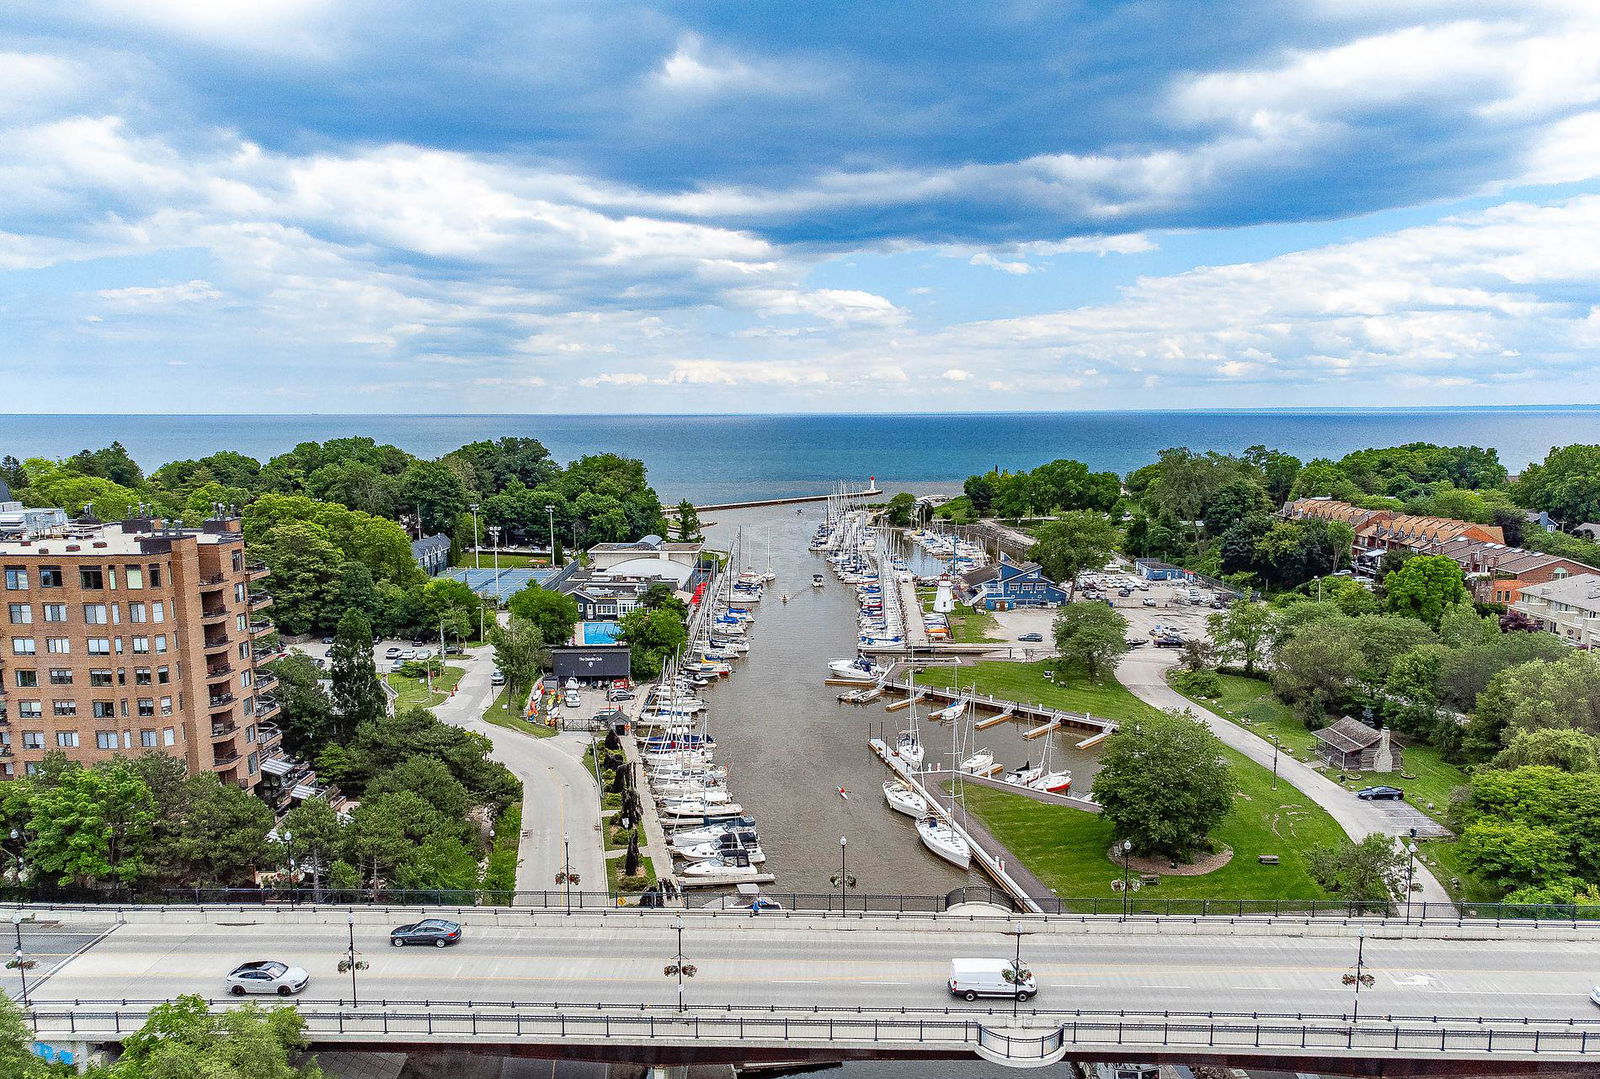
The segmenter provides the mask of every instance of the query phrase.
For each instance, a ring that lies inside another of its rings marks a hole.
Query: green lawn
[[[485,902],[503,905],[511,904],[516,884],[516,873],[520,840],[522,805],[515,802],[501,814],[495,825],[496,834],[483,871],[482,882]]]
[[[504,707],[507,703],[508,687],[497,695],[485,711],[482,717],[485,722],[510,730],[540,738],[553,736],[558,732],[542,723],[533,723],[524,718],[521,709]]]
[[[1460,864],[1458,840],[1427,840],[1419,843],[1419,858],[1431,868],[1436,878],[1458,902],[1483,903],[1500,901],[1505,892],[1477,878]]]
[[[1285,782],[1274,792],[1270,772],[1231,750],[1225,750],[1240,788],[1234,808],[1213,836],[1235,852],[1230,863],[1208,874],[1190,877],[1163,876],[1160,885],[1138,893],[1152,900],[1167,898],[1270,899],[1297,900],[1323,898],[1328,894],[1309,876],[1303,855],[1309,847],[1335,845],[1346,837],[1331,817]],[[1048,805],[990,788],[971,784],[966,791],[968,806],[1012,852],[1062,898],[1115,898],[1112,881],[1121,877],[1121,868],[1108,857],[1112,827],[1106,818],[1065,807]],[[1276,854],[1281,860],[1278,866],[1263,866],[1256,860],[1259,854]]]
[[[647,856],[641,847],[640,867],[641,875],[631,878],[632,884],[626,890],[620,886],[623,879],[622,874],[626,858],[625,852],[606,859],[607,883],[608,890],[613,893],[623,891],[638,892],[657,880],[657,874],[651,858]]]
[[[427,679],[411,677],[396,673],[390,673],[385,676],[386,682],[396,693],[396,709],[406,709],[416,707],[431,708],[440,704],[449,698],[451,692],[459,682],[464,672],[463,668],[446,665],[440,674],[432,679],[433,692],[429,692]]]
[[[1158,710],[1142,702],[1111,676],[1095,681],[1076,676],[1058,685],[1044,677],[1050,666],[1049,661],[1018,663],[1006,661],[982,661],[968,666],[928,668],[916,675],[919,684],[947,688],[958,682],[963,689],[973,686],[978,694],[991,694],[1001,699],[1068,711],[1085,712],[1116,720],[1136,719],[1158,714]]]

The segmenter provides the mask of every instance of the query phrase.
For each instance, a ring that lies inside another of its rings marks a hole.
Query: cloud
[[[954,382],[963,382],[969,380],[973,377],[971,372],[960,368],[949,368],[943,372],[940,376],[943,380]]]
[[[592,388],[602,386],[641,386],[649,383],[649,376],[641,372],[617,372],[604,374],[580,379],[579,384],[587,388]]]

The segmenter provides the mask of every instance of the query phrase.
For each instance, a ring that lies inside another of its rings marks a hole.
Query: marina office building
[[[278,729],[268,721],[278,712],[269,672],[256,669],[257,642],[274,629],[262,613],[271,600],[259,587],[267,568],[248,561],[238,520],[218,517],[197,528],[173,527],[158,519],[139,518],[106,525],[88,515],[41,533],[28,531],[0,538],[0,754],[0,778],[34,773],[47,752],[58,751],[86,765],[110,757],[158,750],[184,761],[192,774],[214,771],[222,780],[252,790],[260,783],[262,758],[278,741]]]

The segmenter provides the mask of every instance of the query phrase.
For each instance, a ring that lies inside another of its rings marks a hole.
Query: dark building
[[[628,678],[630,674],[630,650],[627,645],[592,645],[552,648],[550,652],[553,676],[563,682],[570,678],[583,682],[596,682]]]

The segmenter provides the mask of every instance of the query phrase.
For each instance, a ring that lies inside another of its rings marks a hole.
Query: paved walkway
[[[538,738],[483,722],[481,716],[498,691],[489,683],[493,667],[492,649],[476,649],[465,657],[465,672],[454,697],[433,710],[442,721],[488,736],[493,744],[493,758],[505,765],[524,785],[523,818],[516,886],[519,891],[560,891],[555,879],[565,863],[564,838],[570,845],[571,866],[581,879],[575,890],[604,891],[607,886],[601,833],[599,795],[591,772],[584,766],[583,755],[590,741],[587,734],[565,733],[549,738]]]
[[[1117,678],[1138,698],[1161,710],[1188,710],[1198,716],[1226,745],[1266,768],[1273,767],[1274,747],[1268,741],[1241,726],[1202,707],[1170,688],[1164,675],[1179,659],[1174,649],[1139,648],[1125,653],[1118,667]],[[1356,841],[1376,832],[1398,838],[1407,834],[1405,818],[1386,811],[1388,804],[1363,801],[1321,773],[1284,752],[1278,756],[1278,775],[1320,806]],[[1428,902],[1451,903],[1450,896],[1419,859],[1415,867],[1415,879],[1423,888],[1414,898]]]

